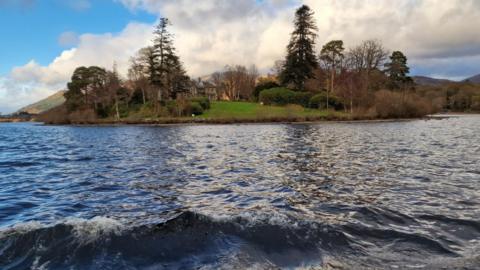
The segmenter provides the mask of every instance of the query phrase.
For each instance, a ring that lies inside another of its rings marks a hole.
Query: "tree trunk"
[[[116,113],[116,120],[119,121],[120,119],[119,109],[118,102],[118,97],[116,97],[115,105]]]
[[[353,114],[353,93],[350,93],[350,114],[354,115]]]

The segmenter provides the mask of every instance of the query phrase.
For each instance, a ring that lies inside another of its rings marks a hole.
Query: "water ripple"
[[[376,268],[477,269],[480,265],[480,197],[478,176],[480,117],[464,116],[440,121],[416,121],[393,123],[329,123],[323,124],[155,127],[56,127],[28,124],[0,124],[0,269],[40,268],[47,269],[115,269],[224,268],[243,269],[300,268],[367,269]]]

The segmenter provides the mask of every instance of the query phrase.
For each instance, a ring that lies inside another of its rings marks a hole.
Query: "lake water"
[[[139,126],[103,127],[44,126],[33,124],[0,124],[0,269],[320,269],[324,267],[328,269],[480,269],[480,116],[471,115],[442,120],[377,123],[326,123],[310,125],[260,125],[143,127]]]

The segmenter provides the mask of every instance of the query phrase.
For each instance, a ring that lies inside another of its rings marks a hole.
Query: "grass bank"
[[[47,118],[42,119],[41,116],[39,120],[48,124],[148,124],[187,124],[191,123],[220,124],[251,123],[267,123],[290,122],[307,122],[322,121],[345,120],[351,120],[350,115],[340,112],[304,108],[298,105],[276,106],[268,106],[250,102],[233,102],[219,101],[217,102],[212,102],[210,109],[205,111],[202,115],[192,117],[154,117],[151,113],[140,110],[142,112],[132,113],[127,117],[117,120],[113,118],[100,119],[89,117],[63,117],[51,121]],[[54,113],[54,115],[59,115],[59,113]]]
[[[341,113],[321,110],[307,109],[297,105],[277,106],[268,106],[257,103],[245,102],[213,102],[210,109],[208,110],[202,115],[197,117],[205,119],[249,119],[253,120],[257,119],[296,118],[300,118],[304,120],[308,118],[326,118],[334,116],[337,117],[344,117],[345,115]]]

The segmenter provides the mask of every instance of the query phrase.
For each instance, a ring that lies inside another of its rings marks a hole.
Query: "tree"
[[[65,94],[67,109],[71,112],[79,109],[92,107],[96,110],[98,109],[98,105],[106,95],[103,91],[106,80],[106,70],[99,67],[93,66],[91,67],[80,67],[75,70],[70,81],[67,85],[68,90]]]
[[[330,80],[329,86],[327,89],[327,111],[329,108],[329,93],[334,91],[334,85],[335,77],[338,71],[338,69],[341,65],[343,61],[344,57],[344,48],[343,41],[339,40],[333,40],[324,45],[321,51],[320,56],[321,61],[325,64],[326,68],[330,71]]]
[[[345,62],[347,70],[357,73],[360,76],[356,76],[360,87],[356,90],[358,99],[361,99],[361,103],[365,106],[369,103],[373,102],[372,96],[374,90],[378,90],[383,87],[385,76],[381,69],[384,65],[385,60],[387,59],[388,53],[379,40],[368,40],[361,43],[361,44],[350,49],[346,56]]]
[[[276,60],[274,63],[273,67],[271,69],[272,74],[278,79],[281,75],[283,71],[283,69],[285,65],[285,61],[283,60]]]
[[[221,73],[214,73],[212,79],[217,86],[218,87],[222,87],[223,92],[229,100],[248,100],[252,99],[254,92],[256,81],[258,77],[258,71],[257,66],[253,65],[248,69],[244,66],[238,65],[236,66],[226,66],[224,71]]]
[[[124,92],[119,89],[123,88],[121,86],[121,81],[117,71],[116,64],[114,64],[113,69],[112,71],[107,73],[107,80],[106,89],[108,92],[111,99],[113,97],[115,111],[115,115],[117,120],[120,120],[120,113],[119,109],[120,97],[123,93]]]
[[[388,75],[390,83],[390,89],[398,89],[402,88],[408,84],[413,82],[412,78],[408,76],[410,70],[407,64],[407,57],[403,53],[399,51],[394,51],[390,57],[390,62],[385,64],[385,71]]]
[[[145,104],[148,98],[148,93],[149,86],[152,81],[152,77],[155,73],[155,60],[153,47],[149,46],[141,49],[137,52],[137,54],[130,59],[130,67],[128,71],[128,76],[131,82],[134,89],[135,90],[139,89],[141,91],[143,104]]]
[[[314,52],[317,27],[314,18],[314,13],[308,6],[304,5],[296,11],[294,23],[295,29],[292,34],[290,42],[287,47],[287,54],[285,63],[282,71],[280,75],[281,82],[285,85],[292,85],[299,90],[303,90],[305,85],[305,81],[314,77],[313,70],[319,65]]]
[[[161,18],[159,23],[154,33],[155,36],[153,48],[154,52],[155,67],[152,71],[150,76],[153,85],[157,87],[158,91],[157,96],[157,101],[161,100],[164,98],[171,99],[175,99],[178,93],[186,91],[188,88],[188,83],[189,79],[178,56],[177,57],[173,43],[173,36],[167,29],[171,22],[166,18]]]

